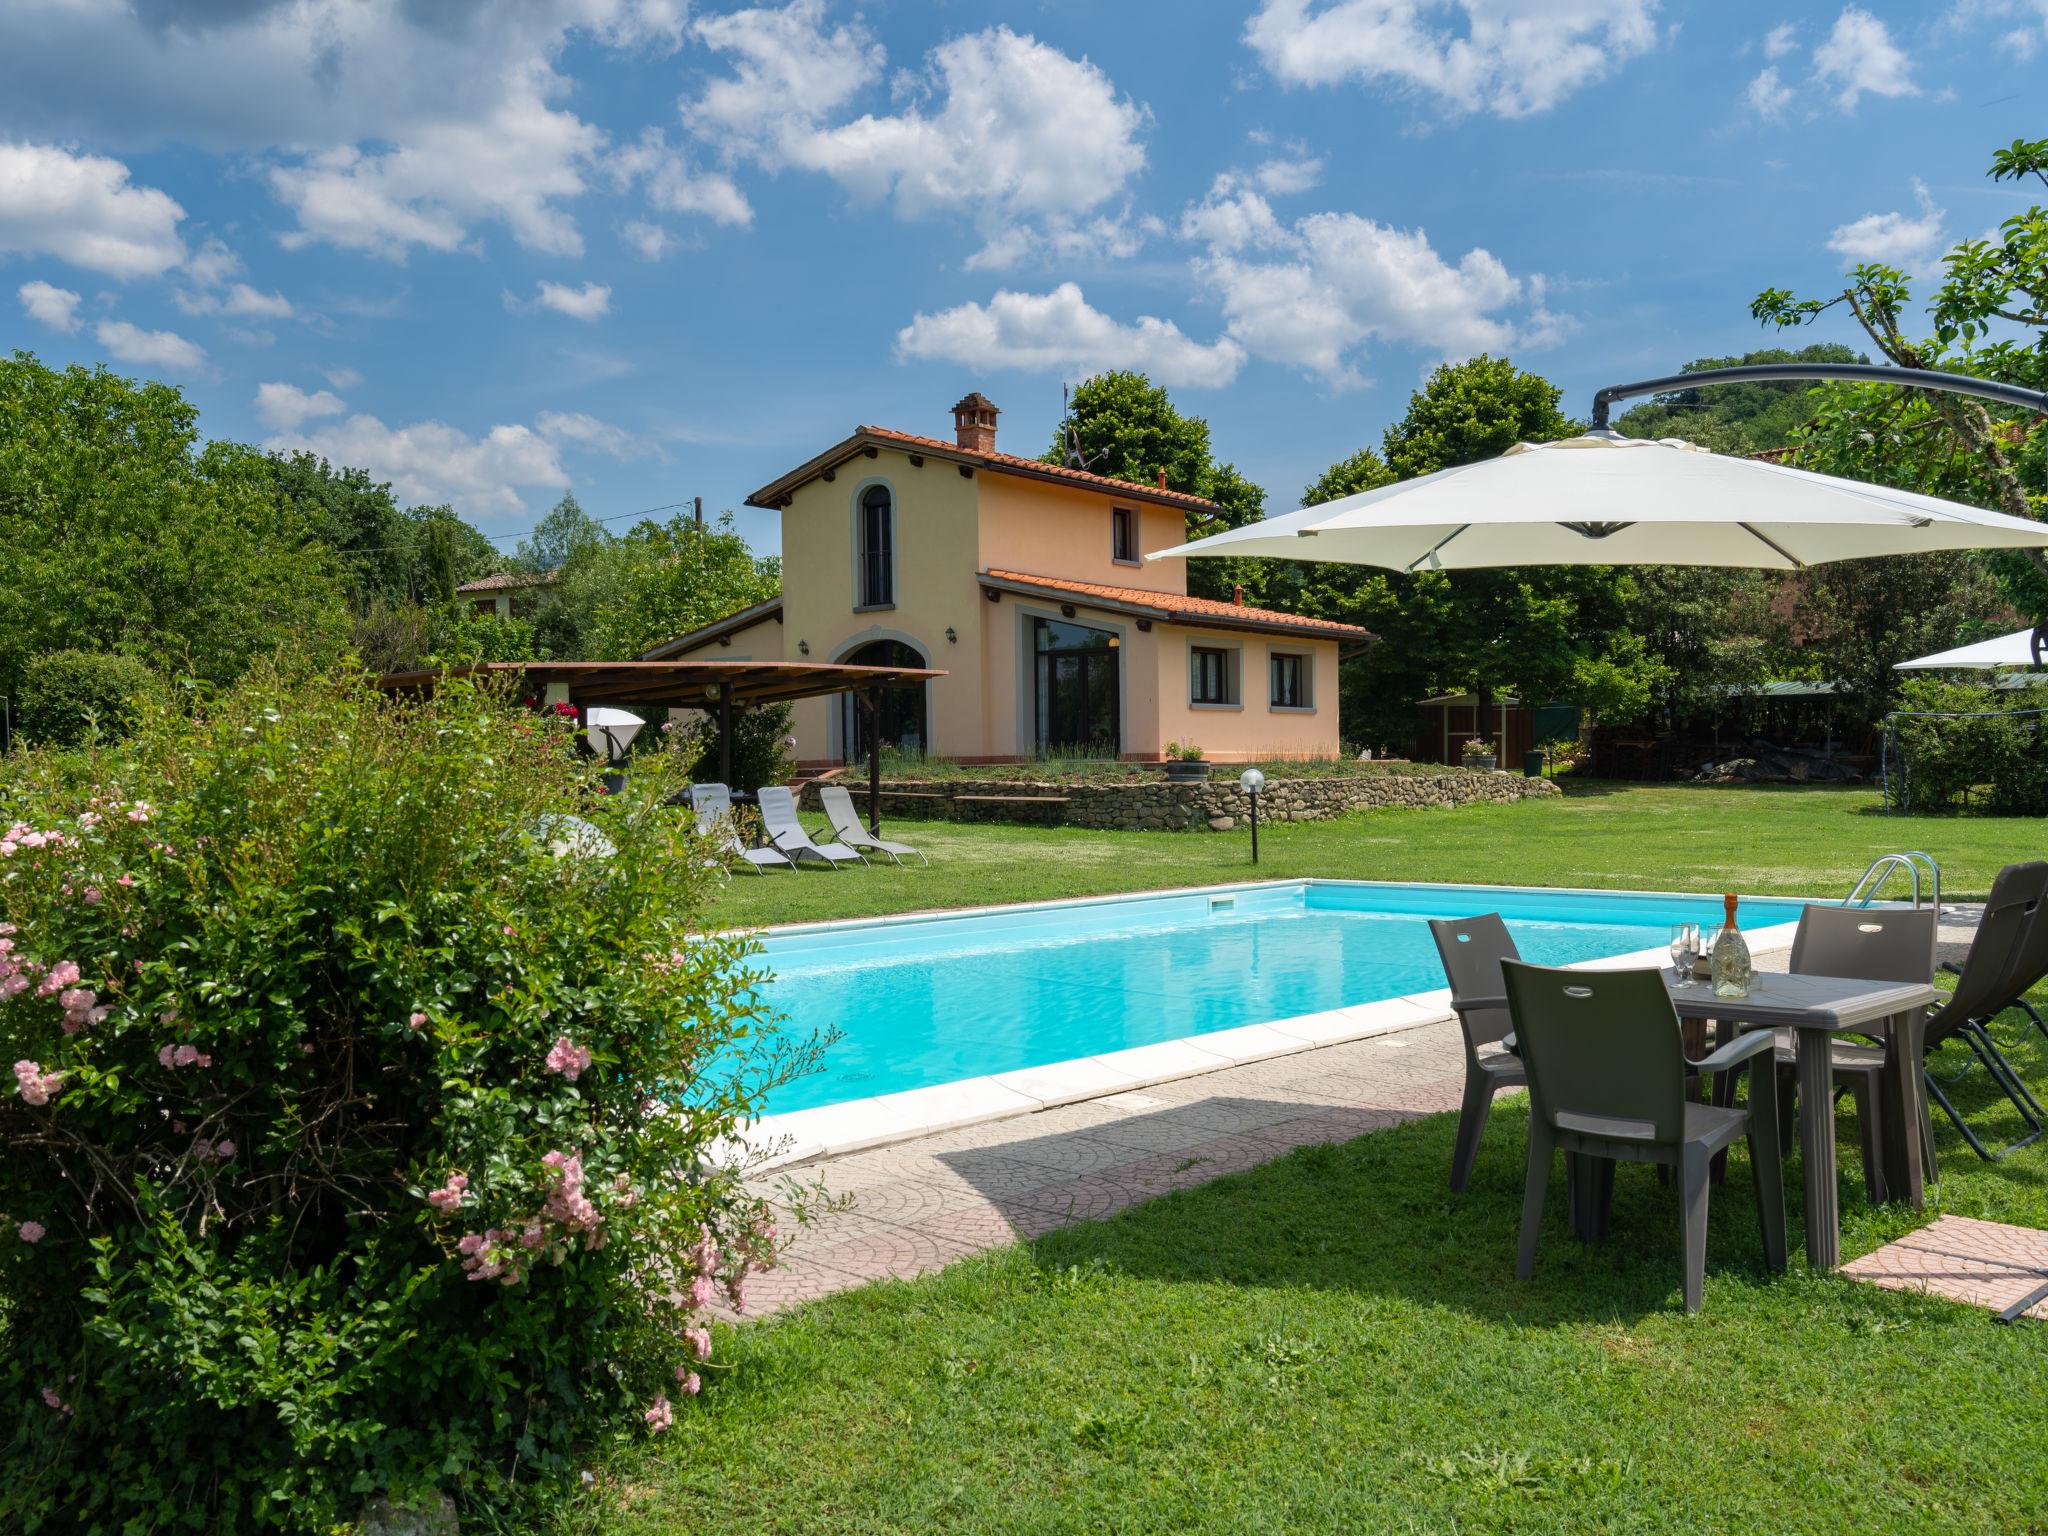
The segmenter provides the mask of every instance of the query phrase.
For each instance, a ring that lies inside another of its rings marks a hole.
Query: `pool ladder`
[[[1854,907],[1867,907],[1875,901],[1893,874],[1903,869],[1910,875],[1913,907],[1918,910],[1922,904],[1922,870],[1929,876],[1931,905],[1938,911],[1941,905],[1941,873],[1937,861],[1925,851],[1910,850],[1885,854],[1874,860],[1852,889],[1843,905]]]

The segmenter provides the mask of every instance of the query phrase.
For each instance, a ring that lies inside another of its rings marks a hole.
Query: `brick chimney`
[[[982,453],[994,453],[996,438],[996,419],[1000,412],[993,402],[977,390],[963,397],[953,408],[955,419],[957,445],[964,450]]]

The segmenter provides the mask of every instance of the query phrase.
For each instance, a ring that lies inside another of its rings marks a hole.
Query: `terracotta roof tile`
[[[458,593],[480,593],[552,585],[560,572],[551,570],[544,572],[524,572],[500,571],[459,585],[454,589]]]
[[[1372,633],[1363,627],[1272,610],[1179,594],[1065,579],[991,568],[983,573],[985,578],[1074,596],[1151,609],[1172,619],[1189,622],[1212,621],[1221,624],[1255,624],[1261,627],[1297,629],[1305,633],[1368,638]]]
[[[916,447],[964,461],[978,462],[998,470],[1008,469],[1041,476],[1067,480],[1093,488],[1138,493],[1153,501],[1170,501],[1197,510],[1214,510],[1216,504],[1202,497],[1139,482],[1131,482],[1036,459],[998,452],[962,449],[957,443],[872,425],[864,425],[856,429],[859,435]]]

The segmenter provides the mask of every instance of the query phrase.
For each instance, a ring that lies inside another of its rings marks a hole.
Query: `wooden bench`
[[[884,786],[879,793],[885,798],[901,798],[944,799],[949,797],[940,792],[907,791],[888,788]],[[865,787],[849,786],[856,799],[869,793]]]
[[[957,795],[952,797],[958,803],[1032,804],[1059,805],[1070,803],[1070,797],[1063,796]]]

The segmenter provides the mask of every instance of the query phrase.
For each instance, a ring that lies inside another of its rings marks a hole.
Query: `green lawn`
[[[720,1336],[719,1353],[735,1365],[654,1447],[623,1450],[559,1525],[587,1536],[669,1536],[708,1530],[803,1533],[1404,1532],[2048,1532],[2048,1333],[1995,1326],[1985,1313],[1805,1273],[1763,1273],[1743,1159],[1715,1195],[1705,1312],[1689,1319],[1677,1310],[1677,1209],[1648,1169],[1622,1169],[1610,1243],[1585,1251],[1564,1234],[1558,1185],[1534,1282],[1512,1281],[1525,1112],[1512,1100],[1498,1108],[1469,1193],[1447,1194],[1451,1117],[1440,1116],[1288,1158],[912,1282],[874,1286]],[[1266,872],[1797,891],[1841,889],[1873,852],[1905,842],[1935,852],[1962,893],[1982,891],[1998,861],[2048,844],[2041,823],[1884,823],[1863,794],[1632,788],[1530,807],[1360,817],[1282,832]],[[942,861],[933,872],[822,874],[734,885],[725,914],[746,921],[1180,883],[1243,874],[1243,838],[1092,836],[907,825]],[[1943,1210],[2048,1227],[2048,1146],[1985,1166],[1942,1124],[1943,1171],[1926,1217],[1863,1205],[1853,1145],[1843,1145],[1845,1251],[1853,1257]],[[2009,1018],[1999,1030],[2034,1083],[2048,1083],[2048,1047]],[[1799,1242],[1797,1166],[1785,1172]],[[1981,1105],[1981,1075],[1956,1090]],[[2010,1136],[2011,1114],[1982,1122]]]
[[[1886,818],[1872,790],[1592,784],[1574,786],[1564,798],[1436,811],[1395,810],[1349,815],[1332,821],[1262,826],[1260,866],[1250,865],[1248,832],[1136,833],[892,820],[883,833],[922,848],[933,867],[824,869],[736,874],[713,911],[715,920],[754,925],[1007,901],[1034,900],[1250,878],[1294,876],[1628,887],[1840,897],[1876,855],[1901,848],[1925,848],[1944,868],[1945,895],[1982,897],[1999,867],[2015,858],[2048,856],[2048,821],[1977,818]]]

